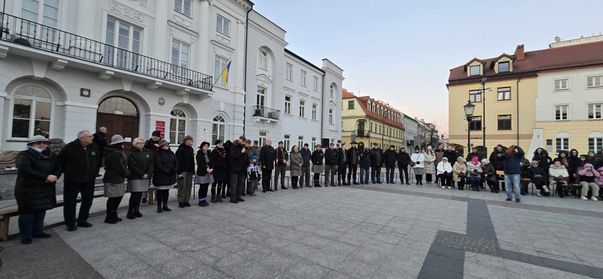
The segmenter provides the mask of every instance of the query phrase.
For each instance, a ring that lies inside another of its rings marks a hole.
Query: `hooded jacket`
[[[595,180],[601,176],[599,172],[595,169],[593,165],[589,163],[585,163],[584,167],[579,168],[578,173],[580,176],[580,181],[583,182],[595,182]],[[591,168],[591,171],[588,171],[587,168]]]
[[[552,159],[546,150],[542,149],[542,151],[539,155],[538,152],[537,154],[538,148],[534,153],[532,160],[533,161],[538,161],[540,167],[546,170],[548,169],[551,163]]]
[[[127,157],[124,151],[121,147],[116,147],[112,145],[105,149],[105,173],[102,180],[105,183],[110,183],[115,184],[124,183],[126,178],[131,175],[129,169],[128,171]]]

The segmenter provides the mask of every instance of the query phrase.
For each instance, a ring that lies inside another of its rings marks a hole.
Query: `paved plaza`
[[[567,198],[526,196],[520,204],[504,201],[505,194],[438,189],[434,185],[414,186],[381,184],[279,191],[247,198],[246,202],[233,205],[229,203],[215,204],[205,208],[180,209],[172,203],[172,212],[156,214],[151,206],[144,207],[143,218],[124,221],[116,225],[105,225],[100,214],[90,220],[95,226],[91,229],[80,228],[77,232],[67,232],[62,226],[52,229],[53,238],[37,241],[27,247],[14,240],[0,244],[4,249],[0,254],[4,263],[0,271],[1,278],[405,278],[603,278],[603,203]]]

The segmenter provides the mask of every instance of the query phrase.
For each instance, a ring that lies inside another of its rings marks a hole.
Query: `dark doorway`
[[[121,97],[109,97],[101,102],[98,109],[96,127],[97,129],[103,126],[107,128],[107,137],[109,142],[113,135],[118,134],[122,135],[125,139],[129,137],[132,140],[139,136],[139,115],[137,107],[130,101]]]

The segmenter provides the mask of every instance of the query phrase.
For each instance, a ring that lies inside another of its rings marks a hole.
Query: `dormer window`
[[[498,73],[501,73],[510,72],[510,62],[508,61],[504,61],[506,62],[499,62],[498,65]]]
[[[479,65],[471,65],[473,66],[469,66],[470,77],[471,76],[476,76],[481,75],[481,66]]]

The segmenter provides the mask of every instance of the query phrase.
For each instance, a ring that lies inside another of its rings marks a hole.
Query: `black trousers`
[[[353,182],[356,183],[357,183],[357,165],[349,165],[348,169],[347,178],[347,182],[348,184],[351,183],[352,180],[351,179],[353,176]]]
[[[406,183],[410,183],[409,180],[408,167],[407,165],[403,165],[398,167],[399,171],[400,179],[401,184],[405,182],[403,181],[406,181]],[[404,173],[404,178],[403,176]]]
[[[207,199],[207,196],[209,184],[201,184],[199,185],[198,196],[198,200],[199,202],[204,201]]]
[[[297,188],[299,177],[300,176],[292,176],[291,179],[292,188]]]
[[[64,202],[63,213],[65,221],[65,225],[70,226],[76,225],[76,207],[78,194],[81,194],[82,199],[79,214],[77,218],[77,223],[84,223],[88,220],[90,208],[91,208],[94,196],[94,187],[95,181],[92,180],[87,182],[65,182],[64,191]]]
[[[169,198],[169,190],[157,190],[156,193],[158,206],[158,208],[161,204],[164,208],[167,207],[167,203]]]
[[[267,168],[263,168],[262,171],[262,187],[263,191],[267,191],[270,190],[270,185],[272,173],[272,169]]]
[[[337,173],[338,179],[338,185],[341,185],[343,181],[343,184],[346,184],[346,167],[344,166],[339,166],[338,169],[338,175]]]
[[[432,181],[432,174],[425,174],[426,180],[426,182],[431,183]]]
[[[320,185],[320,173],[314,173],[313,178],[314,182],[314,186]]]
[[[220,196],[221,194],[222,189],[225,187],[225,182],[221,181],[219,182],[214,182],[212,185],[211,190],[212,200],[213,200]]]
[[[129,207],[128,211],[129,215],[130,213],[139,212],[139,209],[142,197],[143,192],[131,192],[129,202]]]
[[[123,196],[119,196],[121,197],[112,197],[107,199],[106,204],[106,213],[107,217],[114,216],[112,217],[117,217],[117,210],[122,200]]]
[[[440,179],[442,187],[443,186],[452,186],[451,175],[452,174],[439,174],[437,177]]]

